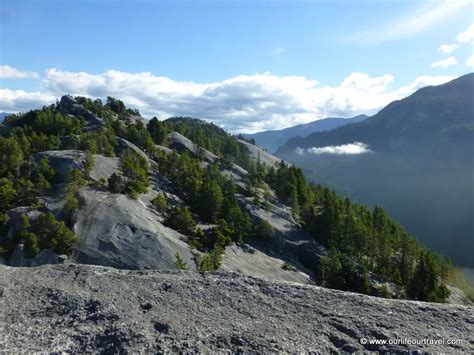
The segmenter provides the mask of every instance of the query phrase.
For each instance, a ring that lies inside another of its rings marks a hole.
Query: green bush
[[[40,249],[51,249],[56,253],[70,255],[74,244],[79,238],[68,228],[64,222],[57,220],[50,212],[45,214],[41,214],[36,221],[35,228],[31,231],[37,235],[40,242]]]
[[[210,272],[218,270],[221,264],[222,260],[221,253],[222,255],[222,249],[216,248],[211,251],[206,253],[205,253],[198,257],[198,270],[202,272]]]
[[[138,194],[146,192],[149,185],[149,168],[147,160],[143,157],[137,153],[133,151],[128,151],[120,156],[120,167],[122,175],[124,179],[124,192],[133,197],[136,197]]]
[[[158,212],[163,213],[166,211],[167,205],[167,200],[164,194],[165,193],[159,193],[151,202]]]
[[[119,174],[113,173],[108,179],[108,188],[110,192],[115,193],[122,193],[124,190],[124,183],[123,179]]]
[[[180,270],[189,270],[189,268],[187,264],[184,261],[178,252],[176,252],[175,257],[176,261],[175,262],[175,266]]]
[[[187,208],[180,209],[182,208],[175,207],[168,216],[165,220],[165,225],[166,225],[186,235],[193,235],[196,224],[191,214]]]
[[[254,231],[254,233],[257,238],[266,239],[271,239],[274,237],[275,233],[275,228],[266,221],[262,220],[255,224]]]

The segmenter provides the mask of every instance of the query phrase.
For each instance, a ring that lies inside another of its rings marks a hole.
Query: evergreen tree
[[[79,239],[62,221],[58,221],[50,212],[45,214],[41,214],[37,219],[35,228],[32,232],[36,234],[40,242],[40,249],[51,249],[56,253],[70,255],[72,251],[73,244]]]
[[[189,268],[187,264],[184,261],[178,252],[176,252],[175,256],[176,262],[175,260],[175,265],[178,270],[189,270]]]
[[[152,204],[154,205],[158,212],[163,213],[166,211],[167,205],[167,200],[164,194],[165,193],[160,193],[152,200]]]
[[[256,224],[255,225],[255,229],[254,233],[257,238],[266,239],[271,239],[274,237],[275,233],[275,228],[266,221],[265,220],[261,220]]]
[[[90,151],[86,151],[85,162],[84,168],[86,177],[89,178],[93,168],[94,168],[95,162],[95,158],[91,152]]]
[[[200,216],[206,220],[212,222],[216,220],[220,212],[224,199],[221,189],[216,180],[206,179],[202,185],[199,192],[199,201],[197,207]]]
[[[195,227],[196,224],[191,214],[187,208],[182,209],[175,207],[166,219],[165,222],[166,225],[186,235],[193,235]]]
[[[120,160],[120,166],[123,178],[124,178],[124,191],[129,195],[134,198],[139,194],[146,192],[149,185],[148,169],[149,169],[147,160],[134,151],[129,151],[121,155]]]
[[[153,117],[148,123],[147,128],[148,132],[149,132],[154,143],[158,145],[167,146],[167,144],[168,130],[166,125],[155,117]]]
[[[124,182],[122,178],[119,174],[113,173],[108,179],[108,188],[110,192],[115,193],[122,193],[124,189]]]

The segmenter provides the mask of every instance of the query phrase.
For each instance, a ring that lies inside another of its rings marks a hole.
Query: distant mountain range
[[[274,152],[289,139],[299,136],[304,137],[314,132],[328,131],[342,126],[363,121],[369,116],[364,115],[360,115],[350,118],[327,118],[310,122],[311,123],[303,124],[279,130],[272,130],[260,132],[253,134],[242,134],[243,137],[250,139],[255,139],[256,143],[270,152]]]
[[[327,132],[316,132],[304,137],[292,138],[276,152],[279,156],[304,168],[314,181],[328,184],[345,194],[364,203],[382,205],[399,221],[426,244],[441,252],[449,254],[456,262],[474,266],[474,206],[474,73],[470,73],[443,85],[423,88],[403,100],[392,102],[377,114],[361,122],[337,128]]]

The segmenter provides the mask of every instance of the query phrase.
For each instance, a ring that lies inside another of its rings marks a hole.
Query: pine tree
[[[175,265],[178,270],[189,270],[189,268],[187,264],[184,261],[178,252],[176,252],[175,256],[176,262],[175,260]]]
[[[218,183],[214,180],[208,178],[201,187],[199,194],[199,202],[198,207],[199,215],[207,221],[214,222],[217,218],[220,212],[224,199],[221,189]]]
[[[160,193],[151,201],[153,205],[154,205],[158,212],[163,213],[165,212],[167,205],[167,200],[164,194],[165,193]]]
[[[110,192],[115,193],[122,193],[124,188],[124,182],[122,178],[119,174],[115,173],[114,173],[109,177],[108,182],[108,188]]]
[[[94,168],[95,162],[95,158],[93,154],[89,151],[86,151],[84,169],[86,177],[89,178],[93,168]]]
[[[168,129],[164,123],[160,121],[155,117],[154,117],[148,122],[147,129],[154,143],[158,145],[167,146]]]
[[[178,231],[186,235],[193,235],[196,223],[193,219],[191,214],[187,208],[182,209],[175,207],[166,219],[165,224]]]

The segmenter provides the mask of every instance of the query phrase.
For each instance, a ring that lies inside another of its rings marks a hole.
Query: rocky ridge
[[[68,352],[123,353],[127,351],[177,352],[335,352],[373,351],[388,352],[474,352],[474,307],[383,299],[296,283],[276,282],[226,272],[210,273],[151,271],[128,271],[95,266],[65,264],[28,268],[0,267],[0,352]],[[375,339],[407,339],[414,340],[429,339],[446,342],[438,345],[370,344]],[[448,340],[457,340],[458,344],[447,344]]]
[[[150,269],[169,270],[176,269],[175,261],[177,252],[191,269],[195,269],[194,256],[186,242],[186,236],[163,225],[163,216],[152,207],[151,201],[159,193],[164,193],[168,200],[179,206],[184,204],[181,198],[175,194],[168,180],[157,169],[153,169],[149,192],[134,200],[124,195],[110,193],[102,186],[112,174],[120,174],[119,159],[96,154],[94,158],[94,165],[89,173],[90,179],[95,182],[84,188],[79,193],[80,205],[71,218],[71,227],[80,239],[75,245],[70,261],[81,263],[115,267],[121,269]],[[292,215],[291,208],[280,203],[269,186],[264,186],[268,192],[268,209],[259,208],[251,199],[244,197],[246,187],[244,180],[249,173],[239,165],[234,164],[226,168],[220,168],[223,174],[234,181],[239,190],[238,200],[255,221],[267,221],[276,231],[275,241],[253,244],[259,253],[247,253],[242,246],[232,245],[233,252],[223,254],[224,270],[287,281],[312,282],[314,275],[303,266],[305,253],[325,254],[323,248],[298,226]],[[46,157],[56,173],[57,186],[53,195],[41,197],[46,212],[51,212],[58,218],[64,218],[64,191],[70,171],[74,169],[85,171],[86,155],[84,151],[71,149],[69,150],[45,151],[34,154],[36,162]],[[201,159],[203,165],[218,164],[220,157],[198,145],[178,132],[169,132],[169,148],[154,145],[168,155],[174,150],[179,154],[186,152]],[[90,131],[101,128],[105,124],[104,119],[95,115],[73,97],[68,95],[61,97],[57,110],[67,117],[82,117],[85,122],[85,130]],[[56,262],[57,255],[42,256],[34,259],[27,259],[19,246],[10,261],[11,266],[36,266]],[[251,159],[268,166],[276,166],[282,160],[243,140],[238,140],[247,150]],[[125,151],[133,151],[146,159],[152,168],[158,166],[143,150],[124,138],[117,137],[116,156]],[[14,223],[21,223],[21,214],[27,212],[24,207],[10,213],[11,227],[8,235],[14,235]],[[292,264],[291,270],[281,269],[284,262]],[[246,264],[242,262],[236,255],[245,255]],[[38,216],[31,215],[32,222]]]

